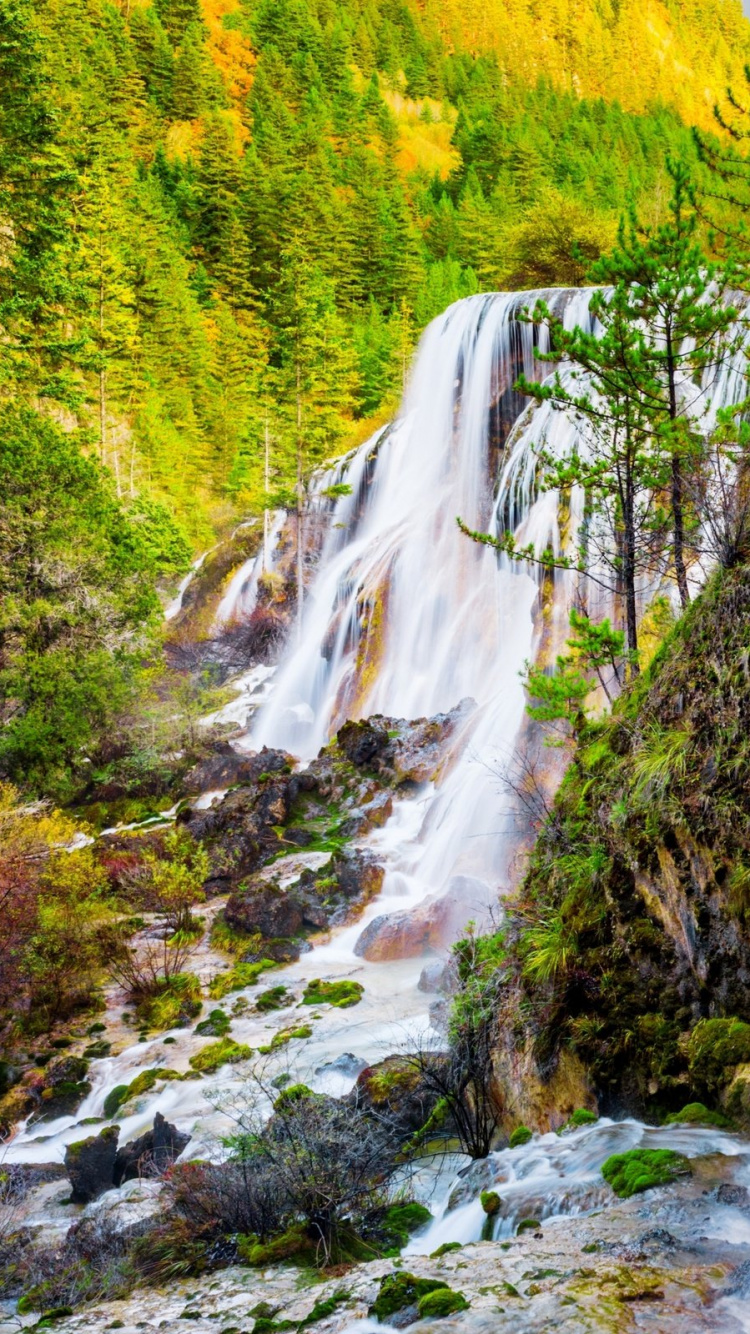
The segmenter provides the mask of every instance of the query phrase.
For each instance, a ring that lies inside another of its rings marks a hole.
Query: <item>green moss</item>
[[[274,961],[264,959],[254,963],[237,963],[230,969],[214,978],[208,988],[209,996],[213,999],[220,1000],[230,992],[243,989],[256,984],[261,973],[277,966]]]
[[[688,1047],[688,1059],[690,1076],[695,1087],[712,1091],[719,1089],[730,1082],[736,1066],[750,1061],[750,1025],[736,1018],[702,1019],[691,1032]]]
[[[633,1195],[658,1186],[671,1183],[679,1175],[689,1172],[689,1164],[684,1156],[675,1151],[667,1149],[652,1150],[635,1148],[620,1154],[612,1155],[602,1164],[601,1171],[604,1178],[620,1198],[628,1199]]]
[[[452,1314],[469,1309],[469,1303],[461,1293],[447,1288],[442,1288],[422,1296],[418,1303],[419,1315],[421,1319],[434,1319],[446,1317]]]
[[[462,1249],[462,1244],[458,1242],[447,1242],[438,1247],[435,1251],[430,1254],[430,1259],[434,1259],[441,1258],[442,1256]]]
[[[306,1085],[302,1083],[298,1083],[284,1088],[274,1103],[274,1110],[278,1113],[283,1111],[307,1098],[311,1098],[315,1097],[313,1091]]]
[[[214,1043],[210,1043],[189,1059],[189,1064],[193,1069],[202,1073],[212,1073],[225,1064],[234,1064],[249,1059],[253,1053],[252,1048],[243,1044],[239,1044],[231,1038],[225,1037]]]
[[[533,1133],[528,1127],[521,1125],[516,1128],[512,1133],[509,1140],[509,1147],[513,1149],[524,1145],[532,1139]]]
[[[219,1038],[226,1036],[231,1026],[231,1021],[224,1011],[218,1008],[211,1011],[206,1019],[201,1021],[194,1030],[195,1034],[199,1036],[211,1036]]]
[[[120,1106],[125,1100],[128,1089],[128,1086],[123,1083],[112,1088],[105,1098],[103,1106],[103,1110],[106,1118],[110,1119],[115,1116]]]
[[[287,987],[283,985],[278,985],[260,993],[257,997],[255,1003],[258,1010],[263,1013],[280,1009],[291,1003],[294,998],[289,992]]]
[[[315,1263],[316,1244],[308,1235],[302,1224],[295,1224],[280,1235],[264,1242],[253,1236],[240,1236],[237,1241],[238,1253],[244,1262],[254,1267],[259,1267],[290,1260],[308,1264]]]
[[[720,1128],[730,1125],[728,1118],[715,1111],[711,1111],[699,1102],[694,1102],[687,1105],[679,1112],[670,1114],[666,1118],[666,1124],[698,1124],[714,1126]]]
[[[309,1005],[330,1004],[338,1008],[348,1008],[359,1003],[364,992],[362,984],[348,980],[343,980],[336,982],[327,982],[316,979],[308,984],[303,995],[302,1004]]]
[[[211,929],[210,940],[213,947],[222,950],[231,955],[238,955],[243,954],[251,950],[255,952],[261,950],[263,943],[263,938],[259,933],[249,934],[229,926],[221,913],[214,919]]]
[[[561,1135],[585,1125],[597,1123],[598,1118],[597,1114],[587,1109],[581,1108],[575,1110],[562,1128],[557,1133]]]
[[[402,1271],[383,1276],[381,1280],[380,1289],[376,1299],[369,1309],[369,1315],[382,1321],[409,1306],[416,1305],[421,1298],[437,1290],[449,1290],[443,1280],[420,1279],[408,1272]]]
[[[111,1051],[111,1042],[104,1040],[100,1040],[87,1046],[84,1050],[83,1055],[90,1059],[100,1059],[109,1055]]]
[[[282,1030],[275,1035],[270,1044],[259,1046],[258,1050],[260,1054],[268,1054],[294,1039],[305,1039],[311,1037],[313,1031],[311,1025],[302,1025],[297,1027]]]
[[[334,1314],[338,1306],[349,1300],[350,1294],[346,1291],[342,1290],[334,1293],[331,1297],[317,1301],[308,1315],[297,1324],[296,1329],[301,1330],[307,1328],[311,1325]]]
[[[407,1244],[410,1235],[432,1222],[432,1214],[426,1206],[416,1202],[391,1205],[385,1212],[379,1225],[379,1230],[382,1234],[387,1247],[400,1250]]]
[[[528,1231],[538,1231],[541,1227],[541,1223],[539,1220],[532,1218],[527,1218],[520,1221],[516,1229],[516,1235],[521,1235]]]
[[[502,1205],[501,1197],[494,1191],[482,1191],[480,1195],[480,1203],[485,1214],[489,1217],[494,1217],[499,1211]]]

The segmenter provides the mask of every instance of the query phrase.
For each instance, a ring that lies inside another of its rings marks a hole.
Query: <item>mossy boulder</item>
[[[256,984],[261,973],[276,966],[275,961],[271,959],[265,958],[255,962],[239,962],[225,972],[220,974],[211,981],[208,989],[209,995],[212,999],[219,1000],[233,991],[237,991]]]
[[[439,1319],[469,1309],[469,1303],[462,1293],[448,1288],[440,1288],[421,1297],[418,1302],[418,1311],[420,1319]]]
[[[248,1059],[252,1056],[253,1052],[252,1048],[244,1044],[239,1044],[231,1038],[226,1037],[216,1042],[209,1044],[189,1059],[190,1066],[195,1070],[201,1073],[212,1073],[225,1064],[235,1064]]]
[[[486,1216],[491,1217],[496,1216],[502,1207],[502,1198],[494,1191],[482,1191],[480,1195],[480,1204]]]
[[[718,1112],[709,1110],[705,1105],[699,1102],[692,1102],[676,1113],[669,1114],[666,1118],[666,1124],[691,1124],[709,1126],[720,1128],[728,1126],[730,1123],[727,1117]]]
[[[390,1205],[378,1218],[374,1230],[385,1251],[400,1251],[407,1243],[411,1235],[426,1227],[432,1220],[432,1214],[427,1207],[417,1202],[412,1202]]]
[[[514,1149],[524,1145],[532,1139],[533,1133],[528,1127],[521,1125],[516,1128],[512,1133],[509,1140],[509,1148]]]
[[[293,1002],[294,998],[285,985],[277,985],[258,994],[255,1001],[256,1009],[262,1013],[271,1012],[285,1007]]]
[[[598,1118],[597,1114],[589,1109],[579,1108],[574,1111],[563,1126],[559,1129],[558,1134],[563,1135],[583,1126],[593,1124],[597,1122]]]
[[[129,1085],[117,1085],[107,1095],[104,1101],[103,1108],[105,1116],[110,1119],[116,1115],[120,1107],[127,1102],[151,1091],[159,1081],[165,1082],[179,1080],[185,1078],[179,1072],[166,1068],[154,1067],[143,1070],[133,1079]]]
[[[420,1299],[437,1290],[451,1291],[443,1280],[433,1279],[421,1279],[406,1271],[402,1271],[386,1275],[382,1278],[377,1298],[369,1309],[369,1315],[382,1321],[413,1306],[415,1318],[419,1315],[418,1306]]]
[[[338,1008],[348,1008],[359,1003],[364,992],[364,986],[356,981],[346,980],[328,982],[317,979],[310,982],[304,991],[302,1003],[306,1005],[329,1004]]]
[[[688,1160],[681,1154],[673,1150],[635,1148],[623,1153],[610,1156],[602,1165],[601,1171],[604,1178],[620,1198],[627,1199],[633,1195],[674,1181],[677,1177],[690,1172]]]
[[[231,1024],[229,1016],[219,1008],[211,1010],[207,1018],[198,1023],[193,1031],[197,1036],[222,1038],[228,1034]]]

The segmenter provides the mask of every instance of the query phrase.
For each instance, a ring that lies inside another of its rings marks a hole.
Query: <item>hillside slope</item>
[[[734,1067],[750,1058],[750,793],[748,636],[750,632],[750,568],[743,566],[718,574],[664,643],[647,672],[616,706],[610,719],[587,729],[533,853],[528,874],[511,906],[501,1031],[508,1024],[504,1041],[524,1051],[545,1083],[562,1064],[584,1070],[603,1109],[673,1111],[697,1097],[714,1103],[732,1080]],[[732,1113],[747,1121],[750,1109],[745,1085],[733,1093]]]

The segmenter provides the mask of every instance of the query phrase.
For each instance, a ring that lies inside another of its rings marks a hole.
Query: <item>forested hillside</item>
[[[363,437],[393,407],[418,331],[453,299],[480,289],[580,281],[587,261],[610,243],[617,218],[633,192],[657,215],[662,206],[665,153],[694,154],[687,123],[710,124],[712,103],[740,73],[749,43],[738,0],[660,4],[562,3],[537,11],[528,1],[424,8],[397,0],[157,0],[152,4],[70,0],[4,0],[0,10],[0,183],[5,241],[1,319],[7,332],[3,402],[26,402],[57,422],[112,473],[118,496],[164,499],[196,547],[237,513],[263,503],[265,439],[269,439],[272,499],[284,498],[294,477],[293,457],[301,441],[305,467]]]

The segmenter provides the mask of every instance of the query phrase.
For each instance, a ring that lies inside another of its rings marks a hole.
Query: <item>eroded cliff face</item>
[[[603,1111],[672,1111],[696,1097],[719,1104],[744,1053],[744,1041],[725,1044],[725,1069],[706,1078],[696,1051],[726,1036],[720,1026],[702,1030],[701,1044],[694,1035],[700,1020],[730,1018],[750,1021],[750,568],[743,566],[716,575],[663,645],[647,672],[617,704],[611,718],[587,728],[532,857],[528,875],[510,906],[506,931],[506,979],[502,994],[497,1059],[499,1086],[507,1101],[538,1080],[548,1092],[532,1120],[541,1125],[554,1121],[561,1068],[579,1061]],[[735,1099],[735,1113],[747,1119],[743,1099]]]

